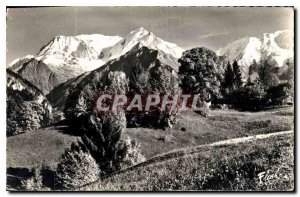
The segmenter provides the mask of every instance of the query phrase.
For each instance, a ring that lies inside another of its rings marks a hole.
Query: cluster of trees
[[[240,67],[235,60],[232,65],[229,62],[225,71],[224,78],[221,84],[222,102],[234,108],[241,110],[248,110],[252,111],[261,110],[267,107],[278,105],[282,105],[287,102],[287,99],[291,97],[292,90],[293,86],[293,82],[291,81],[280,80],[279,77],[278,68],[268,61],[263,61],[259,64],[255,63],[249,68],[249,77],[247,81],[243,83],[241,74]],[[256,76],[251,75],[257,72]],[[294,74],[290,74],[291,79]]]
[[[98,76],[94,76],[88,85],[84,86],[80,84],[74,89],[68,98],[66,103],[64,112],[67,122],[72,130],[76,130],[81,137],[81,141],[73,145],[71,149],[66,151],[62,157],[56,172],[56,188],[61,189],[74,189],[107,176],[121,169],[142,161],[144,159],[139,149],[139,144],[125,137],[124,134],[127,123],[125,114],[123,110],[118,111],[98,112],[95,108],[95,98],[102,92],[108,94],[125,94],[128,89],[128,83],[124,77],[124,72],[109,72],[106,77],[99,77],[102,80],[97,80]]]
[[[174,95],[179,92],[178,83],[178,78],[171,72],[173,71],[168,70],[167,65],[162,64],[161,62],[157,61],[153,67],[146,72],[140,70],[139,74],[135,72],[130,76],[129,89],[128,95],[140,94],[145,97],[151,94],[160,96],[162,99],[164,95]],[[162,110],[159,106],[152,107],[151,112],[139,111],[127,111],[126,113],[127,123],[128,127],[136,127],[159,128],[163,128],[172,127],[177,121],[176,116],[176,110],[172,110],[170,111],[166,110]],[[142,66],[138,65],[134,69],[138,68]]]
[[[196,48],[186,51],[179,60],[181,65],[179,68],[179,83],[183,93],[198,94],[202,95],[202,102],[208,101],[212,101],[212,106],[219,107],[224,104],[230,107],[240,110],[248,110],[252,111],[261,110],[265,108],[278,105],[282,105],[289,102],[288,99],[293,98],[294,80],[293,82],[294,68],[294,64],[288,61],[282,68],[277,67],[275,63],[268,60],[262,61],[258,63],[254,62],[249,68],[249,76],[248,80],[244,81],[242,75],[240,66],[236,60],[231,64],[221,57],[218,57],[215,52],[205,48]]]

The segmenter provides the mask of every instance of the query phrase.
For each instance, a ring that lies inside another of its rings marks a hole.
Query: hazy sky
[[[264,33],[273,32],[278,30],[289,29],[293,30],[294,26],[293,12],[293,8],[263,7],[258,8],[244,7],[234,7],[236,8],[224,7],[55,7],[45,7],[43,8],[9,8],[7,11],[7,61],[8,63],[14,59],[29,54],[35,55],[44,44],[48,43],[55,35],[64,35],[68,36],[82,34],[97,34],[125,36],[131,31],[136,29],[142,26],[164,40],[175,43],[181,47],[187,49],[194,47],[204,46],[214,50],[228,43],[240,38],[247,36],[260,36]]]

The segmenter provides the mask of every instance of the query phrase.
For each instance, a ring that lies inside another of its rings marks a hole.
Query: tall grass
[[[269,190],[290,191],[294,189],[294,180],[293,171],[294,167],[293,150],[293,135],[287,136],[274,136],[268,139],[259,140],[245,144],[228,145],[219,147],[206,147],[196,153],[174,158],[164,161],[153,163],[143,166],[136,167],[102,181],[102,183],[96,183],[81,189],[86,190],[102,190],[151,191],[184,190],[206,190],[255,191],[260,190],[267,191]]]

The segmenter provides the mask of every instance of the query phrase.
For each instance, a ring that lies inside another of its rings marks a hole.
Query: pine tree
[[[225,74],[222,87],[224,88],[222,89],[232,89],[234,84],[234,76],[235,78],[234,72],[230,63],[229,64],[228,62],[227,67],[225,71]]]
[[[93,113],[81,118],[80,123],[81,127],[80,129],[83,134],[81,138],[83,143],[84,148],[86,148],[97,162],[103,174],[109,174],[115,171],[120,169],[121,163],[126,154],[126,148],[125,144],[121,140],[121,134],[125,131],[126,125],[126,120],[124,112],[115,113],[111,112],[103,114],[98,113]]]
[[[240,69],[240,67],[237,62],[236,59],[233,63],[232,67],[234,75],[234,84],[237,88],[241,87],[243,83],[242,81],[242,77]]]
[[[258,72],[260,81],[263,85],[265,89],[267,89],[271,87],[277,86],[279,84],[279,80],[277,75],[276,74],[274,70],[275,69],[274,66],[267,61],[264,61],[260,67]]]

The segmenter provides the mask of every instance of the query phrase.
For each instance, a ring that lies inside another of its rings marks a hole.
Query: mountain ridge
[[[117,36],[106,36],[98,34],[70,36],[56,36],[40,49],[36,56],[27,56],[13,61],[8,67],[8,68],[21,75],[42,90],[45,95],[49,93],[53,88],[60,84],[65,82],[70,79],[79,76],[84,73],[97,69],[113,59],[117,59],[121,56],[132,50],[137,44],[160,50],[161,48],[162,50],[161,56],[173,56],[170,58],[174,63],[184,50],[174,44],[165,41],[157,37],[152,33],[142,28],[136,30],[131,32],[124,38]],[[36,74],[34,71],[40,70],[42,64],[45,68],[42,79],[37,72]],[[109,51],[108,57],[101,56],[103,50]],[[126,46],[121,44],[126,42]],[[168,51],[172,48],[176,50]],[[30,76],[29,72],[33,73]],[[53,75],[55,80],[53,82]],[[114,52],[113,56],[110,55]],[[28,67],[29,64],[32,67]]]

